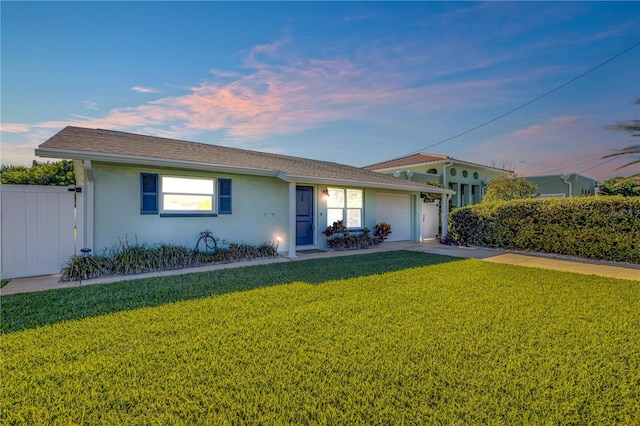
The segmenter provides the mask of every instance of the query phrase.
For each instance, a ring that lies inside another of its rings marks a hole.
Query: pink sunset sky
[[[119,3],[57,3],[2,2],[2,164],[31,164],[35,147],[67,125],[118,130],[291,155],[363,166],[420,151],[438,153],[482,164],[512,164],[520,175],[573,172],[600,179],[640,172],[639,168],[615,170],[630,159],[604,160],[600,158],[635,142],[628,134],[609,131],[604,126],[640,117],[640,106],[633,104],[640,94],[640,3],[512,3],[508,2],[340,3]],[[487,125],[456,138],[441,142],[490,121]],[[497,118],[521,106],[516,112]]]

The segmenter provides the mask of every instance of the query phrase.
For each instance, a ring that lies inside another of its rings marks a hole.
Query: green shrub
[[[34,185],[44,185],[67,186],[76,184],[72,161],[66,160],[62,160],[54,163],[33,161],[32,167],[27,167],[16,165],[2,165],[0,168],[0,183],[5,184]]]
[[[159,268],[164,270],[173,269],[179,269],[188,267],[194,264],[204,263],[204,256],[200,257],[199,253],[181,246],[171,244],[161,243],[156,248],[156,254],[158,261]]]
[[[165,270],[180,269],[215,262],[230,262],[265,257],[277,257],[277,246],[273,243],[264,243],[257,247],[246,244],[229,243],[227,248],[219,248],[213,253],[203,252],[172,244],[162,243],[151,246],[144,244],[135,244],[131,245],[126,242],[107,250],[104,255],[91,255],[84,259],[78,255],[70,258],[62,270],[61,281],[73,281],[115,275],[126,275]]]
[[[332,226],[327,227],[322,233],[327,237],[327,246],[335,250],[361,249],[379,245],[391,232],[391,226],[385,223],[376,224],[373,236],[368,228],[364,228],[356,234],[350,232],[344,224],[342,220],[333,222]]]
[[[455,210],[451,213],[449,223],[449,233],[452,240],[461,243],[507,249],[551,253],[611,261],[640,263],[640,199],[618,196],[560,199],[533,199],[483,203]]]
[[[136,244],[134,245],[123,245],[118,249],[114,250],[112,257],[112,273],[116,275],[126,274],[135,274],[150,271],[156,271],[160,269],[159,262],[156,250],[144,244]]]
[[[95,278],[112,274],[112,266],[110,257],[99,255],[89,255],[86,259],[80,256],[74,256],[69,259],[62,271],[61,281],[74,281]]]
[[[381,242],[382,242],[388,238],[388,237],[392,232],[391,227],[392,226],[387,223],[383,222],[380,222],[374,226],[374,230],[373,233],[376,238]]]
[[[338,220],[328,227],[322,232],[327,238],[326,242],[328,247],[337,250],[361,249],[379,245],[391,232],[390,224],[382,223],[376,225],[372,236],[368,228],[364,228],[356,234],[350,232],[344,224],[342,220]]]
[[[375,236],[369,235],[368,233],[354,234],[346,233],[341,235],[339,234],[331,238],[327,238],[327,246],[335,250],[361,249],[379,245],[381,241]]]

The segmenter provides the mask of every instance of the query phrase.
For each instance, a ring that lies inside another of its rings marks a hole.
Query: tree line
[[[63,160],[56,162],[39,162],[34,160],[31,167],[16,165],[2,165],[0,168],[0,183],[4,184],[35,185],[72,186],[76,184],[72,161],[68,160]]]

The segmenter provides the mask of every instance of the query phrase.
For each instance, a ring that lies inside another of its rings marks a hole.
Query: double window
[[[329,225],[337,221],[342,220],[345,225],[350,229],[357,228],[362,228],[363,195],[363,191],[359,189],[328,188],[329,196],[327,200],[327,221]]]
[[[153,174],[141,173],[141,214],[160,214],[160,216],[215,216],[219,214],[231,214],[231,179],[196,178],[186,177],[164,176]]]

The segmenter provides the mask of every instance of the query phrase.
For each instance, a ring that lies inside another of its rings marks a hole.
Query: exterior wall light
[[[330,196],[328,188],[324,188],[322,191],[323,197],[326,199],[330,198]]]

